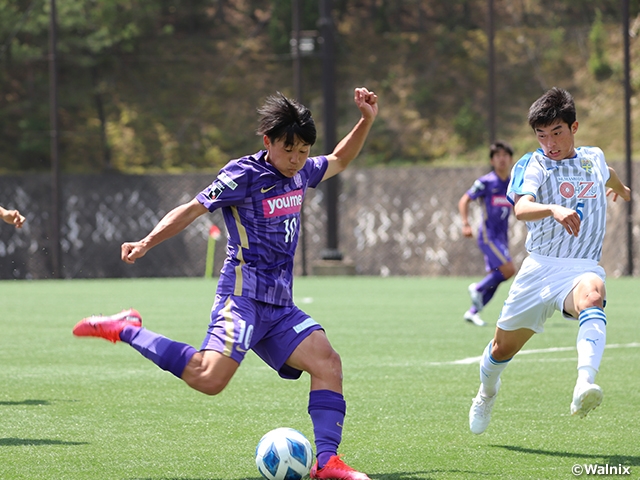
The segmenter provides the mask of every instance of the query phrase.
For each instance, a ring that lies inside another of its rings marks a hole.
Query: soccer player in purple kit
[[[505,142],[495,142],[490,147],[490,160],[492,168],[491,172],[478,178],[471,187],[459,200],[458,207],[463,225],[462,232],[465,237],[473,237],[473,232],[468,220],[469,206],[471,202],[481,198],[483,210],[483,220],[478,229],[478,245],[484,256],[487,274],[480,282],[469,285],[468,290],[473,304],[464,314],[464,320],[479,326],[486,325],[479,313],[494,295],[499,285],[514,275],[515,269],[509,253],[508,240],[508,228],[511,205],[506,197],[507,187],[509,183],[513,152],[512,147]]]
[[[311,479],[369,480],[368,476],[349,467],[336,452],[341,441],[346,405],[342,392],[342,368],[340,356],[331,346],[322,327],[293,303],[293,264],[300,228],[300,211],[306,190],[343,171],[360,152],[378,112],[377,96],[365,88],[355,88],[354,99],[362,117],[329,155],[309,157],[311,148],[316,140],[316,127],[310,111],[302,105],[279,94],[269,97],[259,111],[260,121],[257,133],[262,135],[264,150],[229,162],[219,173],[215,180],[192,200],[171,210],[141,241],[124,243],[121,248],[121,259],[131,265],[155,246],[182,231],[199,216],[221,208],[227,230],[227,256],[220,274],[208,330],[200,350],[142,328],[141,314],[132,309],[110,316],[93,316],[82,320],[74,328],[73,335],[102,337],[113,342],[122,341],[129,344],[147,358],[184,381],[189,386],[208,395],[217,395],[228,385],[248,350],[252,350],[284,379],[298,379],[304,371],[310,374],[309,414],[313,423],[317,458],[310,472]]]

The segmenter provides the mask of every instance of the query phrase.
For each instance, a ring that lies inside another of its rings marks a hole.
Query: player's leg
[[[112,342],[121,341],[127,343],[161,368],[180,378],[185,368],[193,356],[197,353],[196,349],[185,343],[177,342],[142,327],[142,320],[140,315],[136,310],[130,309],[111,316],[91,316],[80,321],[73,329],[73,334],[77,336],[94,336],[104,338]]]
[[[221,392],[227,385],[239,367],[238,361],[226,356],[219,352],[211,350],[205,350],[194,354],[185,368],[181,376],[182,380],[194,389],[208,395],[215,395]]]
[[[287,361],[287,365],[293,368],[308,372],[311,378],[311,388],[309,399],[308,411],[313,423],[317,455],[317,460],[310,473],[311,478],[347,480],[369,480],[368,475],[356,471],[344,463],[337,454],[338,447],[341,441],[346,409],[346,403],[342,394],[342,366],[340,356],[331,346],[323,330],[316,330],[306,337],[293,352]]]
[[[527,328],[523,328],[511,331],[503,330],[498,327],[493,340],[486,347],[480,361],[480,376],[481,384],[477,394],[472,403],[469,415],[469,424],[472,432],[478,434],[483,433],[489,425],[492,410],[501,383],[500,376],[515,354],[519,351],[535,332]]]
[[[574,390],[572,403],[570,408],[572,415],[577,415],[582,418],[601,403],[603,396],[601,388],[595,382],[595,377],[600,365],[606,342],[606,315],[604,311],[604,304],[606,293],[604,282],[600,276],[590,273],[583,276],[566,298],[564,302],[564,311],[579,321],[579,328],[577,338],[578,364],[578,378]]]
[[[97,316],[84,319],[74,327],[73,333],[78,336],[98,336],[114,342],[121,341],[130,345],[142,355],[164,370],[168,371],[195,389],[206,394],[215,395],[224,389],[234,374],[249,348],[252,338],[254,318],[258,318],[255,302],[242,297],[218,296],[212,310],[208,333],[199,351],[190,345],[176,341],[142,327],[140,314],[134,310],[125,311],[109,317]]]
[[[318,330],[313,332],[302,341],[287,360],[287,365],[310,374],[310,389],[308,411],[313,423],[318,463],[319,468],[324,467],[329,458],[337,454],[338,447],[341,442],[344,419],[346,412],[346,403],[342,393],[342,366],[340,356],[331,346],[324,331]]]
[[[482,299],[483,305],[486,305],[493,297],[499,285],[510,278],[515,274],[515,268],[511,259],[508,247],[508,241],[505,239],[491,238],[487,237],[479,240],[479,245],[484,254],[486,269],[488,273],[481,281],[476,284],[476,288],[482,295]]]
[[[498,288],[499,284],[512,277],[515,273],[515,268],[510,258],[507,240],[503,241],[499,239],[490,239],[484,234],[478,239],[478,245],[484,255],[485,267],[488,273],[480,282],[469,285],[469,293],[473,304],[465,314],[464,319],[477,325],[484,325],[484,322],[479,318],[479,313],[483,308],[493,297]]]
[[[544,284],[547,272],[534,258],[526,257],[511,286],[508,297],[504,303],[493,339],[485,349],[480,362],[480,374],[481,384],[477,394],[473,401],[469,414],[470,430],[477,435],[485,431],[490,421],[491,413],[500,385],[500,376],[514,355],[523,347],[533,334],[542,332],[544,323],[553,313],[556,307],[553,299],[540,300],[540,287]]]

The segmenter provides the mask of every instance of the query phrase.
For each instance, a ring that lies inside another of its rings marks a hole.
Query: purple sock
[[[492,271],[479,282],[476,287],[477,291],[481,292],[483,300],[483,305],[486,305],[491,299],[494,295],[497,290],[498,285],[504,281],[505,281],[504,275],[500,272],[499,268]]]
[[[310,392],[308,410],[310,416],[313,424],[318,464],[318,469],[323,468],[330,457],[337,454],[337,450],[341,441],[342,433],[342,428],[346,411],[346,403],[342,394],[328,390],[315,390]]]
[[[125,326],[120,334],[120,339],[124,342],[129,344],[146,358],[152,361],[162,369],[168,371],[180,379],[183,372],[190,359],[198,351],[190,345],[174,341],[141,327]]]

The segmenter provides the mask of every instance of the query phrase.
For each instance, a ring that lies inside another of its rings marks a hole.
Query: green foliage
[[[602,19],[602,13],[598,8],[596,11],[596,17],[593,23],[589,36],[591,51],[588,64],[590,71],[599,82],[607,79],[612,75],[613,71],[606,58],[606,31]]]
[[[161,0],[154,2],[115,0],[61,0],[57,1],[59,82],[60,160],[64,171],[179,171],[218,168],[229,159],[260,149],[254,135],[255,111],[267,95],[279,90],[293,96],[290,45],[292,21],[289,0]],[[363,163],[440,161],[472,152],[486,141],[487,73],[486,1],[482,0],[427,2],[416,0],[334,0],[337,47],[336,86],[340,100],[338,125],[343,134],[353,125],[354,113],[349,94],[356,85],[365,85],[380,94],[381,108],[376,135],[365,146]],[[499,136],[521,144],[524,111],[542,90],[558,84],[590,97],[605,92],[619,99],[619,81],[611,74],[618,61],[618,38],[608,32],[619,31],[619,1],[611,0],[506,2],[495,1],[496,22],[497,114]],[[50,1],[41,0],[30,2],[0,1],[0,171],[48,170],[50,166],[48,37]],[[322,119],[322,63],[318,52],[303,59],[303,101],[312,107],[316,119]],[[318,30],[319,9],[317,2],[301,1],[303,30]],[[607,149],[622,142],[603,128],[599,136],[589,141]],[[615,125],[619,117],[603,119],[602,125]],[[593,76],[606,88],[591,88]],[[632,49],[632,64],[637,63],[637,49]],[[631,15],[637,15],[639,6],[633,3]],[[597,105],[585,98],[586,106]]]
[[[486,142],[485,127],[485,122],[484,118],[473,110],[473,105],[471,101],[467,101],[460,109],[453,120],[453,124],[455,132],[464,144],[469,150]]]

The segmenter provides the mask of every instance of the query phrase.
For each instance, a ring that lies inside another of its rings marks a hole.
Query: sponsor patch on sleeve
[[[223,191],[224,191],[225,187],[222,183],[217,180],[216,179],[211,186],[209,191],[208,196],[211,200],[214,200],[218,198]]]
[[[221,172],[216,179],[222,182],[232,190],[235,190],[237,186],[237,183],[232,179],[224,172]]]

